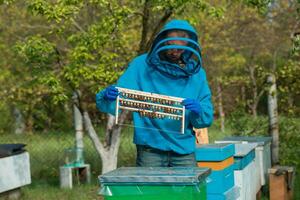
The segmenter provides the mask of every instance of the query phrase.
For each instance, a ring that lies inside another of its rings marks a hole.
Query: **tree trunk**
[[[106,132],[105,139],[105,145],[104,143],[105,147],[106,147],[111,145],[111,141],[112,137],[111,139],[113,128],[113,126],[115,121],[115,117],[113,115],[109,114],[107,114],[108,119],[107,120]]]
[[[20,135],[18,134],[23,134],[25,130],[25,126],[26,128],[24,121],[23,116],[21,112],[18,108],[14,106],[13,109],[13,115],[15,120],[14,123],[14,134]]]
[[[293,94],[288,94],[288,103],[287,101],[288,105],[288,110],[295,108],[294,107],[294,99]]]
[[[75,146],[77,151],[76,152],[76,160],[77,162],[81,162],[83,158],[83,150],[84,146],[83,139],[83,123],[82,112],[81,114],[79,107],[78,109],[79,101],[79,97],[77,92],[74,92],[73,95],[73,112],[74,118],[75,136]]]
[[[138,54],[141,54],[146,51],[147,42],[147,38],[149,31],[149,20],[150,16],[151,2],[150,0],[145,0],[143,11],[142,26],[142,32],[141,39],[140,41]]]
[[[89,136],[93,142],[93,144],[101,158],[102,162],[102,173],[105,173],[109,171],[113,170],[117,168],[117,162],[118,152],[120,144],[120,138],[121,128],[119,125],[113,124],[109,124],[109,127],[107,128],[111,134],[109,135],[110,140],[107,144],[109,143],[111,145],[104,146],[99,139],[99,138],[91,122],[89,115],[87,111],[84,111],[84,119],[85,127],[87,131]],[[123,112],[120,116],[119,122],[120,124],[124,123],[124,122],[126,118],[127,112]],[[114,116],[110,115],[107,117],[111,118],[113,118],[108,120],[109,122],[114,121]],[[107,142],[107,137],[106,140]]]
[[[255,67],[253,66],[249,66],[248,68],[249,70],[250,78],[252,86],[252,103],[249,105],[251,109],[253,117],[256,118],[257,116],[257,110],[258,104],[261,98],[265,91],[266,90],[262,89],[259,91],[257,86],[255,74]]]
[[[33,134],[33,117],[32,110],[32,106],[30,105],[27,113],[26,126],[25,130],[27,134]]]
[[[117,168],[117,163],[118,159],[117,155],[112,155],[111,151],[104,151],[103,154],[102,158],[101,156],[102,164],[102,174],[108,172]]]
[[[245,104],[246,106],[246,90],[245,85],[242,85],[241,88],[241,100],[244,106]]]
[[[267,81],[270,85],[270,87],[268,93],[268,105],[269,125],[269,133],[272,137],[272,162],[273,164],[277,164],[279,161],[279,129],[278,120],[277,101],[276,81],[274,74],[270,74],[267,79]]]
[[[173,13],[173,12],[172,8],[168,9],[166,9],[161,17],[155,25],[151,26],[150,19],[151,18],[150,15],[152,1],[148,0],[146,0],[144,3],[143,13],[142,24],[142,33],[140,42],[139,47],[138,54],[140,54],[144,53],[148,50],[149,50],[155,37],[159,31],[168,20],[171,16]],[[149,34],[149,30],[151,30],[151,35]]]
[[[257,108],[258,100],[257,95],[258,97],[257,92],[257,87],[255,75],[255,67],[253,66],[249,66],[250,79],[252,84],[252,99],[253,101],[250,106],[253,117],[256,118],[257,116]]]
[[[220,81],[217,81],[217,96],[218,106],[219,114],[220,122],[220,126],[221,132],[225,132],[225,114],[223,108],[223,104],[222,91],[222,87]]]

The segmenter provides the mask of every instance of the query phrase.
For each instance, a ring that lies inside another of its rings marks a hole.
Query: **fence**
[[[75,133],[50,132],[48,133],[37,133],[29,135],[14,135],[12,134],[0,135],[0,143],[21,143],[26,144],[26,149],[30,154],[31,174],[33,181],[50,181],[58,185],[59,177],[59,166],[64,163],[64,153],[65,149],[69,148],[74,147],[75,141]],[[132,142],[132,129],[126,128],[122,133],[118,159],[118,166],[133,166],[135,157],[135,147]],[[84,137],[84,158],[85,162],[91,165],[92,180],[95,180],[101,172],[102,163],[100,158],[94,147],[90,138],[86,134]]]

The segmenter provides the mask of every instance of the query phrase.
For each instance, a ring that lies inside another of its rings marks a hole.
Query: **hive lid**
[[[210,168],[186,167],[174,167],[170,168],[162,167],[122,167],[104,174],[98,177],[101,184],[123,184],[154,185],[152,184],[159,185],[179,184],[188,185],[194,185],[204,181],[206,177],[210,174]]]
[[[234,157],[243,157],[250,153],[250,152],[256,148],[257,144],[256,143],[242,144],[238,144],[240,143],[236,144],[235,145],[235,153]]]
[[[222,161],[228,158],[233,156],[235,151],[234,146],[235,145],[231,144],[222,143],[220,144],[214,144],[202,145],[202,146],[198,148],[197,147],[195,153],[197,162],[198,161]]]
[[[225,137],[225,138],[221,140],[224,141],[229,141],[233,143],[237,142],[252,143],[256,143],[261,146],[265,145],[269,143],[271,143],[272,139],[272,137],[255,136],[228,136],[230,137]]]
[[[26,144],[21,144],[17,143],[15,144],[0,144],[0,158],[1,158],[5,157],[19,154],[25,152],[24,146],[25,148]]]

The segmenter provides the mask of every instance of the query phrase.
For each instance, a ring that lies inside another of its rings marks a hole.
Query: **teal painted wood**
[[[247,165],[255,159],[255,149],[257,146],[257,144],[256,143],[240,144],[236,143],[235,146],[235,153],[234,157],[235,165],[234,170],[240,170],[244,169]]]
[[[196,148],[195,154],[197,162],[198,161],[222,161],[228,158],[233,156],[235,152],[234,145],[232,144],[209,144],[207,145],[203,145],[200,147]]]
[[[241,157],[234,157],[234,170],[241,170],[248,166],[248,164],[252,162],[255,158],[255,150],[253,150],[246,155],[247,156]]]
[[[212,170],[210,176],[208,177],[207,188],[207,194],[222,194],[227,191],[231,188],[234,187],[234,165],[232,165],[222,170],[218,170],[216,171]]]

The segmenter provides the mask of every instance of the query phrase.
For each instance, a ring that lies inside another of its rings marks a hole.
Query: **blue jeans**
[[[136,166],[141,167],[195,167],[196,165],[195,157],[194,153],[190,154],[184,154],[184,155],[176,153],[172,151],[163,151],[146,146],[142,145],[136,145],[137,149],[137,151]]]

